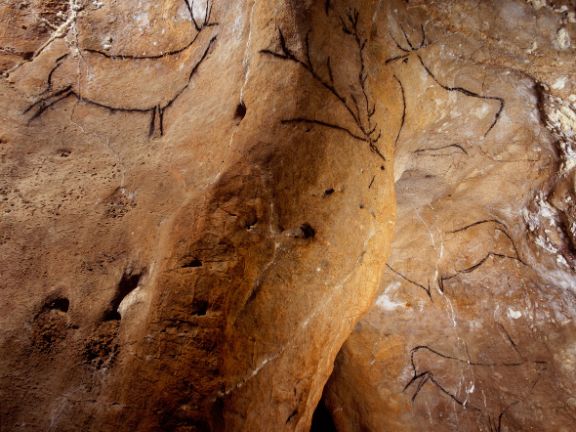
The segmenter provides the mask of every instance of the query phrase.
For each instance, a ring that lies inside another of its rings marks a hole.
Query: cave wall
[[[2,430],[115,431],[307,431],[321,397],[338,431],[463,430],[570,430],[576,416],[574,304],[576,258],[574,46],[576,5],[571,1],[267,0],[263,1],[153,0],[13,0],[0,3],[0,214],[0,351],[0,423]]]
[[[337,358],[335,369],[324,396],[339,431],[433,430],[442,431],[568,431],[574,428],[576,414],[574,352],[576,345],[574,319],[576,285],[574,132],[576,123],[574,75],[574,3],[536,5],[525,2],[432,2],[389,3],[382,11],[382,28],[388,28],[390,44],[398,45],[387,64],[405,82],[406,122],[396,149],[394,173],[397,197],[397,220],[391,254],[376,302],[367,315],[359,322]]]
[[[395,213],[392,167],[393,142],[402,117],[391,105],[400,101],[396,83],[377,60],[381,52],[369,39],[374,2],[196,2],[177,1],[11,2],[2,4],[3,39],[2,129],[2,226],[2,425],[6,430],[307,430],[338,351],[354,325],[373,300],[389,248]]]

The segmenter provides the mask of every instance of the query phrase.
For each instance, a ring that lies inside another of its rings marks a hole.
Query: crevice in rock
[[[247,110],[245,103],[241,101],[237,106],[235,112],[235,119],[239,122],[243,120],[246,114]]]
[[[303,223],[300,228],[301,232],[301,236],[302,238],[307,239],[314,238],[316,234],[316,230],[308,223]]]
[[[185,262],[182,266],[182,268],[198,268],[203,266],[203,262],[200,259],[196,258],[192,258]]]
[[[120,320],[121,318],[118,308],[123,299],[135,289],[137,288],[144,272],[143,271],[134,273],[130,270],[124,271],[124,273],[117,287],[116,293],[112,299],[108,308],[105,312],[103,317],[103,321],[107,321]]]
[[[209,303],[205,300],[197,300],[193,302],[192,307],[192,314],[195,315],[200,316],[204,316],[207,314],[209,307]]]
[[[326,197],[330,196],[331,195],[335,192],[334,188],[330,187],[331,188],[326,189],[324,192],[323,196]]]
[[[310,432],[336,432],[337,430],[332,418],[331,414],[327,408],[325,404],[323,399],[321,399],[314,412]]]

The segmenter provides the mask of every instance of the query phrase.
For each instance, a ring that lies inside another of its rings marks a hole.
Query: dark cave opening
[[[325,400],[321,399],[317,406],[313,415],[312,423],[311,427],[310,432],[336,432],[337,430],[333,421],[331,414],[325,405],[324,401]]]

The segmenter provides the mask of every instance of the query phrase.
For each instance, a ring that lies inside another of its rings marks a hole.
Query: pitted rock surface
[[[576,420],[575,312],[576,268],[576,70],[575,66],[576,6],[573,1],[269,0],[138,0],[11,0],[0,3],[0,287],[0,426],[6,431],[305,431],[322,429],[320,414],[339,431],[447,430],[500,432],[518,430],[571,431]]]

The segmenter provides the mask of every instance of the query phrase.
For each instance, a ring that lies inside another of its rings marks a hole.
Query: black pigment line
[[[328,56],[326,64],[328,72],[331,85],[334,86],[334,78],[332,69],[331,64],[331,60],[330,56]]]
[[[425,291],[429,298],[432,299],[430,287],[426,287],[423,285],[408,278],[404,275],[390,266],[389,264],[386,264],[386,267],[398,276],[410,283],[420,288]]]
[[[421,56],[418,53],[417,56],[421,64],[430,77],[441,87],[445,90],[451,92],[455,91],[463,94],[467,96],[485,100],[491,100],[498,101],[500,106],[496,113],[493,121],[484,135],[485,137],[493,129],[498,121],[503,110],[505,105],[505,101],[503,98],[495,96],[484,96],[464,88],[460,87],[451,87],[444,84],[440,82],[424,62]]]
[[[329,123],[321,120],[302,118],[293,118],[289,119],[284,119],[280,121],[284,124],[297,123],[305,123],[322,126],[333,129],[341,131],[347,133],[351,137],[357,140],[364,142],[368,142],[369,141],[365,138],[355,134],[348,129],[344,127],[334,124]]]
[[[390,31],[389,33],[390,37],[394,42],[397,48],[406,54],[402,55],[398,55],[388,59],[385,62],[385,64],[389,64],[398,60],[402,60],[407,59],[411,52],[415,52],[425,47],[427,38],[423,24],[420,25],[422,36],[420,44],[416,47],[411,41],[406,32],[400,23],[398,24],[409,47],[410,48],[406,48],[402,47],[400,43],[394,37]]]
[[[283,123],[305,123],[314,124],[345,132],[355,139],[368,143],[369,149],[385,162],[385,157],[381,152],[377,144],[381,136],[381,132],[373,121],[373,117],[376,109],[375,104],[371,103],[366,86],[368,76],[365,65],[364,53],[368,40],[360,36],[358,28],[359,14],[358,10],[352,10],[346,15],[346,19],[339,17],[343,33],[352,36],[356,45],[359,62],[358,85],[363,98],[362,103],[352,94],[348,99],[336,89],[333,69],[330,56],[326,61],[326,68],[328,72],[328,80],[324,79],[317,71],[311,60],[310,49],[310,31],[306,35],[303,48],[303,60],[291,50],[281,29],[278,27],[278,35],[279,51],[264,49],[259,53],[286,61],[291,61],[303,68],[310,74],[312,78],[333,95],[346,110],[362,134],[355,133],[350,128],[320,120],[303,117],[282,120]]]
[[[458,357],[445,354],[426,345],[419,345],[411,348],[411,359],[413,360],[416,353],[424,350],[436,355],[445,359],[456,361],[460,363],[465,364],[472,366],[485,367],[518,367],[524,365],[528,363],[532,363],[536,364],[540,362],[536,361],[528,361],[524,360],[520,362],[487,362],[473,361],[469,359],[463,359]]]
[[[212,8],[212,2],[207,0],[206,3],[204,21],[199,24],[196,20],[193,14],[193,8],[194,0],[189,3],[187,0],[183,0],[189,12],[190,18],[197,32],[190,42],[180,48],[171,50],[158,55],[141,55],[119,54],[112,54],[99,50],[90,48],[82,50],[87,52],[97,54],[113,60],[155,60],[176,55],[185,51],[194,44],[201,33],[206,28],[216,26],[219,24],[215,22],[210,23],[210,19]]]
[[[390,31],[389,34],[391,38],[394,42],[397,48],[402,51],[409,54],[412,51],[409,49],[407,49],[401,46],[401,45],[395,38]]]
[[[370,189],[372,186],[375,180],[376,176],[373,176],[369,184],[368,188]]]
[[[484,224],[493,223],[497,225],[495,229],[504,234],[509,240],[516,254],[516,259],[524,265],[527,266],[526,262],[521,258],[515,242],[507,230],[507,226],[499,220],[495,219],[485,219],[470,224],[452,231],[447,232],[450,234],[453,234],[465,231],[476,226]]]
[[[198,33],[194,37],[191,41],[184,46],[180,48],[168,51],[160,54],[150,55],[141,55],[119,54],[111,54],[97,49],[89,48],[83,49],[83,51],[103,56],[109,59],[116,60],[156,60],[168,57],[177,55],[189,49],[194,44],[204,28],[216,26],[219,24],[217,23],[210,23],[202,27]]]
[[[152,112],[152,113],[149,130],[149,135],[150,137],[153,136],[155,130],[155,126],[156,116],[158,109],[158,107],[156,107]]]
[[[69,53],[68,53],[61,56],[56,59],[56,63],[55,65],[50,71],[47,78],[47,86],[43,93],[41,94],[49,93],[52,89],[52,81],[53,75],[56,71],[62,64],[64,59],[66,59],[69,55]]]
[[[404,37],[410,48],[409,52],[410,51],[416,51],[417,48],[411,43],[411,41],[402,25],[399,21],[398,24],[402,32]]]
[[[499,323],[497,323],[498,326],[504,334],[506,338],[506,339],[510,344],[512,347],[520,357],[521,358],[523,358],[523,356],[519,350],[518,346],[509,333],[503,325]]]
[[[398,84],[401,90],[402,100],[403,106],[401,122],[395,141],[395,146],[398,143],[400,136],[405,124],[406,114],[406,99],[404,87],[402,83],[399,78],[395,75],[394,76],[394,77]]]
[[[459,150],[463,153],[467,155],[468,155],[468,153],[465,149],[465,148],[458,144],[449,144],[451,145],[440,146],[442,147],[427,148],[423,148],[415,150],[413,153],[418,154],[442,150],[450,148],[455,148]]]
[[[193,77],[198,70],[201,64],[206,60],[211,49],[216,42],[218,36],[214,36],[210,41],[202,56],[192,69],[189,75],[186,83],[176,94],[176,95],[163,106],[156,105],[151,107],[143,108],[134,108],[108,105],[85,97],[75,91],[71,85],[33,103],[23,112],[26,113],[36,107],[39,107],[30,119],[28,123],[42,115],[47,109],[53,106],[57,103],[71,96],[75,97],[78,101],[101,108],[106,109],[113,113],[117,112],[140,113],[151,113],[152,117],[150,124],[150,135],[154,133],[156,118],[158,118],[161,137],[164,133],[164,111],[172,105],[184,91],[188,88]]]
[[[404,54],[406,55],[401,55],[395,56],[386,60],[385,63],[386,64],[388,64],[396,61],[401,59],[405,59],[408,58],[408,54]]]
[[[460,228],[456,229],[452,231],[448,231],[449,234],[453,234],[457,233],[462,232],[476,226],[489,223],[494,223],[502,226],[506,228],[505,224],[496,219],[484,219],[486,220],[482,220],[474,222]]]

